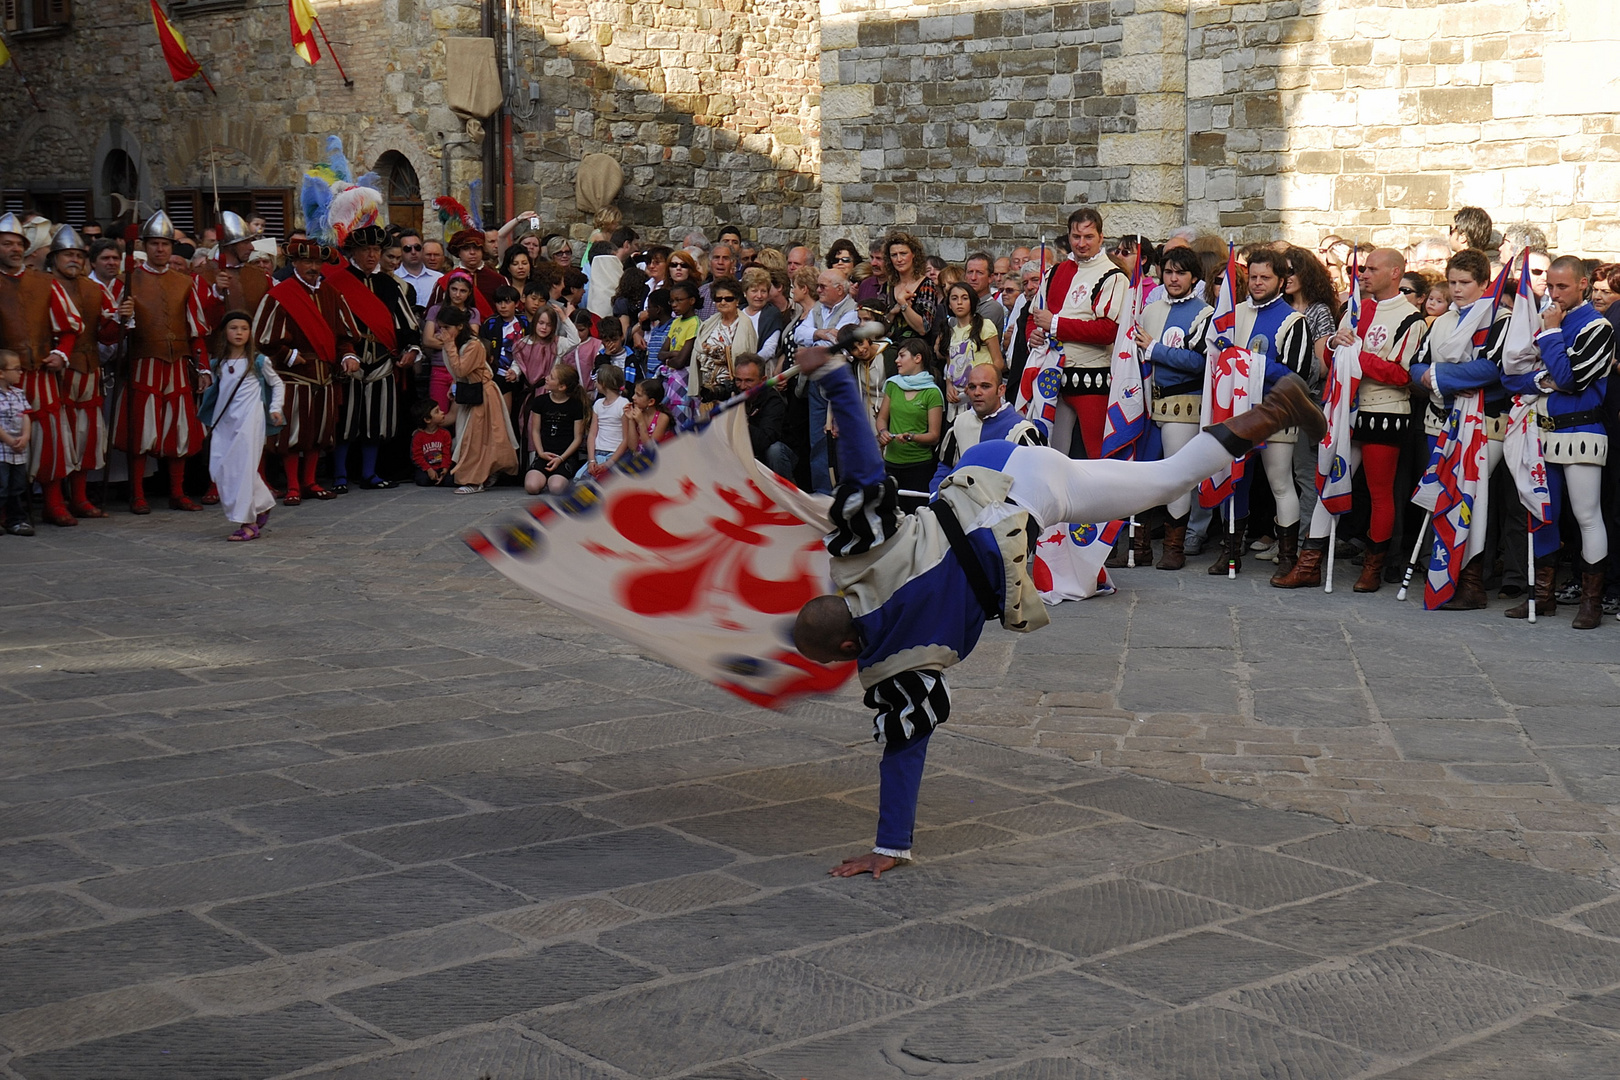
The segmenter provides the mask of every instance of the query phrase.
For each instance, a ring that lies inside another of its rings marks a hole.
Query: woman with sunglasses
[[[753,323],[742,315],[743,288],[740,282],[731,278],[720,278],[713,283],[711,294],[717,311],[702,323],[695,338],[692,355],[698,360],[698,385],[700,400],[705,403],[719,402],[735,391],[731,364],[735,356],[756,351],[757,338]]]
[[[857,270],[862,261],[860,254],[854,243],[846,238],[840,238],[833,243],[826,253],[825,260],[825,268],[841,270],[852,283],[858,277]]]

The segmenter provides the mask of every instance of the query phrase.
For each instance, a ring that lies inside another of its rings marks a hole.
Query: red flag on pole
[[[200,73],[201,65],[191,54],[182,34],[170,21],[156,0],[151,0],[151,10],[158,38],[173,81],[182,82]]]
[[[322,57],[315,38],[317,18],[313,9],[308,0],[289,0],[289,18],[292,44],[296,53],[309,64],[313,65]]]

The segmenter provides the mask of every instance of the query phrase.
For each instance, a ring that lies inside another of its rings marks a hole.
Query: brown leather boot
[[[1156,565],[1159,570],[1180,570],[1185,566],[1186,560],[1185,551],[1186,523],[1166,525],[1165,531],[1162,556]]]
[[[1474,610],[1483,609],[1488,606],[1488,599],[1484,585],[1484,577],[1482,556],[1477,556],[1464,567],[1459,577],[1452,598],[1440,606],[1439,610]]]
[[[1537,567],[1531,596],[1535,599],[1538,617],[1554,615],[1558,606],[1554,594],[1555,567],[1551,565]],[[1528,617],[1529,595],[1525,600],[1504,612],[1505,617],[1516,619],[1524,619]]]
[[[1318,444],[1327,432],[1327,422],[1322,410],[1312,398],[1306,383],[1296,375],[1290,374],[1277,382],[1260,403],[1220,424],[1204,429],[1215,435],[1233,456],[1240,456],[1279,431],[1295,427],[1301,429],[1301,439]],[[1230,445],[1230,440],[1248,444],[1242,447]]]
[[[1132,544],[1135,556],[1134,563],[1136,567],[1143,568],[1150,566],[1153,562],[1153,551],[1150,533],[1147,525],[1139,523],[1135,531]]]
[[[1390,541],[1371,542],[1364,556],[1364,560],[1360,575],[1353,587],[1353,591],[1359,593],[1371,593],[1379,591],[1383,583],[1382,576]]]
[[[1105,562],[1105,567],[1111,569],[1117,569],[1126,568],[1128,561],[1127,554],[1130,542],[1125,530],[1120,531]]]
[[[1228,573],[1229,567],[1236,572],[1242,572],[1242,558],[1245,542],[1247,519],[1238,519],[1232,531],[1222,541],[1220,557],[1208,567],[1208,576],[1222,576]]]
[[[1577,613],[1572,621],[1572,628],[1584,630],[1597,628],[1601,623],[1603,615],[1601,604],[1605,579],[1605,573],[1602,564],[1583,563],[1583,571],[1581,577],[1581,596]]]
[[[1277,527],[1278,558],[1276,571],[1271,578],[1271,584],[1276,585],[1290,573],[1298,559],[1298,541],[1300,525],[1297,521],[1294,525]]]
[[[1286,575],[1274,576],[1270,583],[1275,587],[1286,589],[1313,588],[1322,586],[1322,568],[1325,552],[1323,548],[1306,546],[1298,552],[1298,560],[1294,566]]]

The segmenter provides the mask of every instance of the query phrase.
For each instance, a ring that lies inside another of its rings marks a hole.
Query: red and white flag
[[[600,483],[583,484],[558,504],[536,503],[522,518],[469,533],[467,543],[501,573],[550,604],[614,634],[652,655],[760,706],[775,707],[802,695],[834,691],[854,673],[854,662],[825,667],[801,656],[792,645],[791,630],[799,608],[810,599],[833,591],[824,543],[829,498],[802,493],[754,461],[744,409],[733,407],[701,431],[666,440],[652,453],[631,457]]]
[[[1110,385],[1101,452],[1103,457],[1129,460],[1136,458],[1138,443],[1147,427],[1146,391],[1138,348],[1134,337],[1145,298],[1144,280],[1139,256],[1129,283],[1125,312],[1119,321],[1111,359]]]
[[[1104,565],[1119,534],[1126,524],[1122,520],[1100,524],[1060,524],[1047,530],[1038,540],[1031,567],[1031,576],[1045,604],[1055,605],[1066,600],[1082,600],[1098,595],[1109,595],[1116,591]]]
[[[1461,570],[1485,549],[1487,529],[1472,527],[1476,521],[1483,525],[1488,516],[1489,475],[1487,434],[1482,391],[1477,389],[1456,396],[1450,417],[1437,440],[1427,469],[1411,501],[1431,513],[1435,541],[1425,576],[1424,608],[1435,610],[1452,599]]]
[[[1228,263],[1212,319],[1201,411],[1203,427],[1224,422],[1247,410],[1259,401],[1264,389],[1265,358],[1235,344],[1231,336],[1235,331],[1237,300],[1236,290],[1237,268],[1234,248],[1229,244]],[[1214,508],[1232,497],[1244,474],[1247,458],[1240,458],[1231,465],[1200,483],[1198,491],[1200,505]]]

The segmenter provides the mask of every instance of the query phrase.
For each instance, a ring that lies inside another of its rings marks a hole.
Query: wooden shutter
[[[164,209],[169,216],[175,228],[197,238],[199,232],[200,192],[196,189],[167,189],[164,198]]]
[[[50,26],[63,26],[71,23],[71,0],[33,0],[33,22],[35,29]]]
[[[0,212],[7,212],[16,214],[20,216],[27,212],[29,205],[28,192],[21,190],[4,190],[3,195],[3,206],[0,206]]]
[[[73,225],[77,229],[82,228],[90,223],[90,215],[92,193],[87,189],[70,189],[60,192],[61,214],[61,222]]]
[[[3,0],[3,13],[4,29],[10,31],[22,30],[23,0]]]

